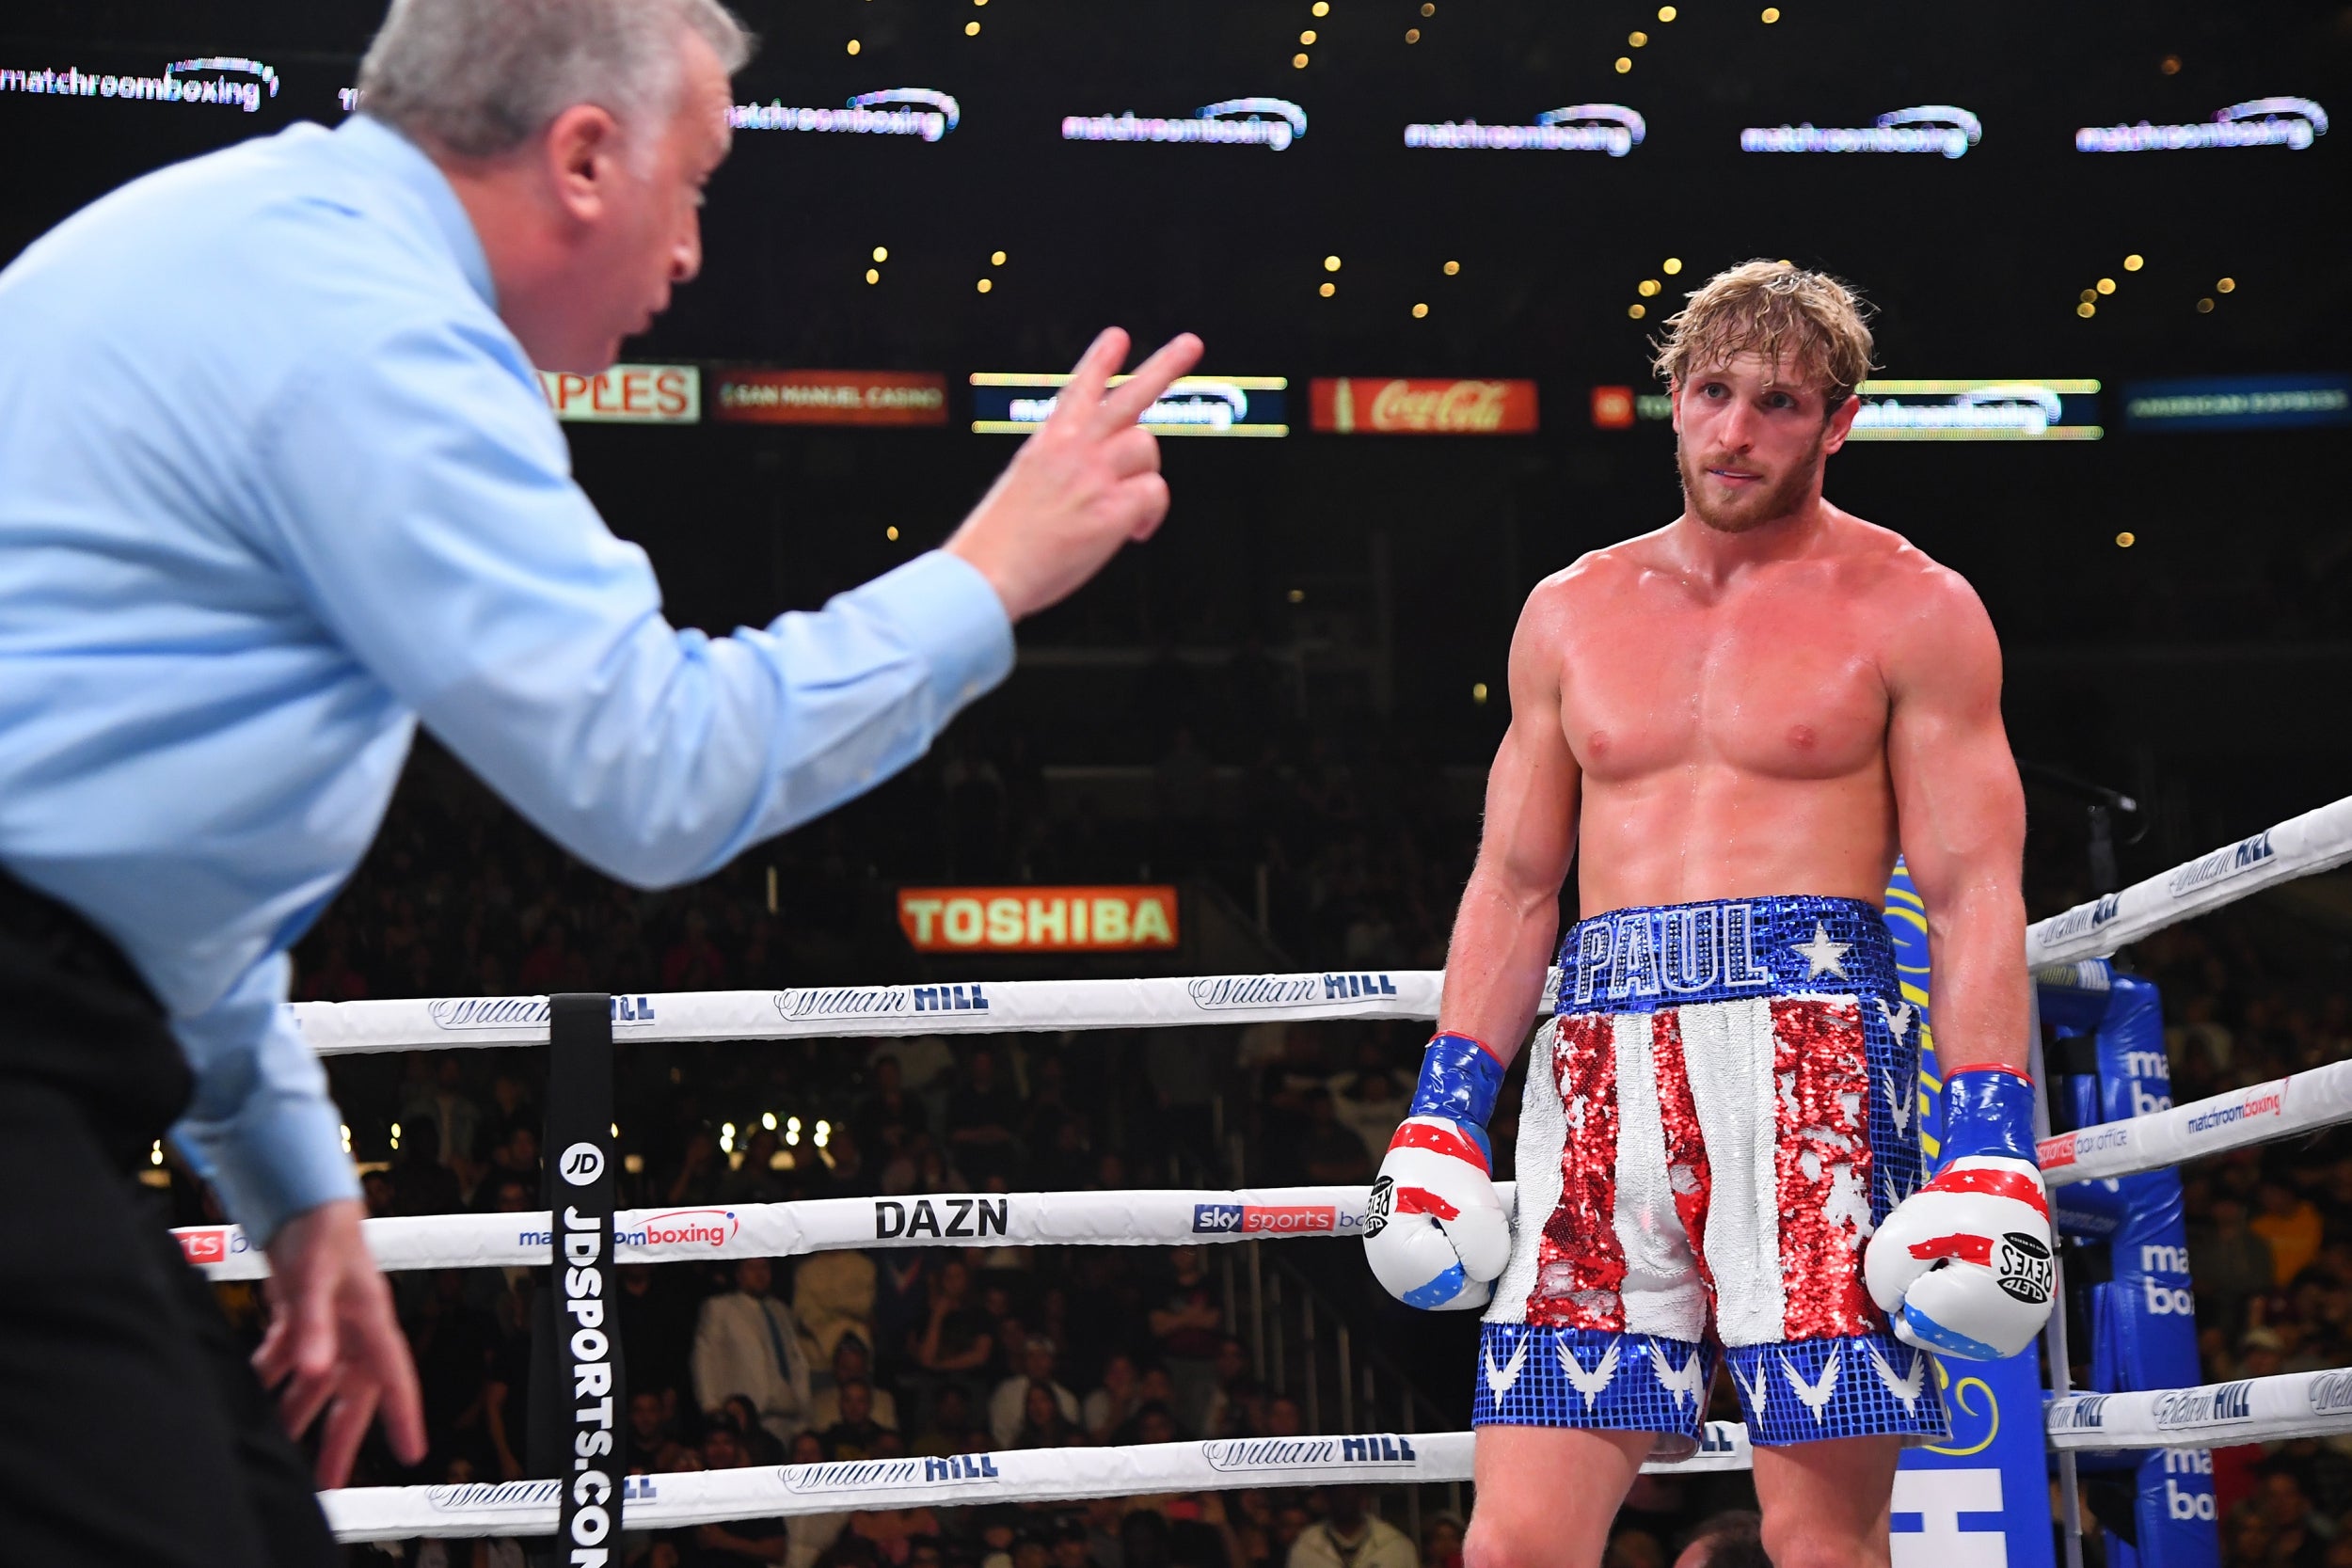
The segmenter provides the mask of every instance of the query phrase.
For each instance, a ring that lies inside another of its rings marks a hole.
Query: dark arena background
[[[1584,550],[1668,522],[1680,501],[1650,340],[1688,290],[1739,261],[1782,257],[1849,278],[1875,304],[1879,371],[1826,493],[1967,576],[2003,637],[2008,729],[2029,784],[2028,912],[2045,917],[2344,795],[2352,768],[2352,6],[2329,3],[2104,7],[1371,0],[742,0],[763,46],[738,80],[734,153],[709,186],[704,274],[601,382],[549,380],[585,490],[658,567],[673,620],[717,633],[821,601],[940,543],[1014,451],[1021,412],[1105,324],[1209,345],[1163,451],[1175,505],[1160,535],[1021,631],[1018,672],[904,776],[694,887],[640,895],[582,869],[511,815],[426,738],[364,870],[298,952],[297,995],[315,1001],[910,984],[954,989],[1034,978],[1319,973],[1359,986],[1440,966],[1506,705],[1503,656],[1527,591]],[[972,1247],[857,1252],[650,1270],[623,1320],[632,1387],[657,1397],[630,1440],[645,1471],[1231,1436],[1460,1430],[1469,1416],[1474,1331],[1388,1302],[1349,1240],[1269,1239],[1199,1249]],[[822,1197],[1367,1181],[1411,1087],[1422,1025],[1364,1022],[622,1048],[620,1205],[681,1208]],[[243,138],[343,118],[376,6],[15,0],[0,18],[1,259],[124,180]],[[1431,1484],[1189,1494],[1080,1504],[902,1509],[628,1536],[628,1562],[789,1561],[797,1568],[1457,1568],[1466,1487]],[[2201,1382],[2352,1363],[2352,1149],[2337,1132],[2189,1164],[2184,1190]],[[2218,1094],[2352,1054],[2352,879],[2322,874],[2146,939],[2118,961],[2160,987],[2174,1099]],[[378,1214],[535,1208],[544,1053],[520,1049],[338,1057],[332,1076]],[[527,1270],[396,1275],[425,1383],[435,1453],[415,1472],[372,1447],[360,1483],[519,1480]],[[2210,1483],[2224,1560],[2272,1568],[2352,1564],[2352,1449],[2340,1438],[2217,1449]],[[728,1415],[697,1323],[739,1288],[788,1304],[805,1402]],[[1753,1503],[1744,1473],[1644,1480],[1611,1547],[1613,1568],[1665,1568],[1700,1518]],[[992,889],[1084,889],[1126,935],[1089,949],[984,919]],[[2115,1552],[2130,1493],[2087,1479],[2087,1549]],[[183,1225],[218,1218],[199,1186],[159,1153],[153,1184]],[[352,1546],[354,1561],[468,1561],[460,1542]],[[223,1284],[232,1315],[259,1333],[256,1288]],[[176,98],[124,95],[170,68]]]

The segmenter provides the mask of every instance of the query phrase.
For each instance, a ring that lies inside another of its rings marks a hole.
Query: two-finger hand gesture
[[[1149,538],[1168,513],[1170,494],[1159,469],[1158,441],[1136,422],[1174,380],[1197,363],[1203,346],[1196,336],[1183,333],[1157,351],[1134,375],[1115,388],[1108,384],[1129,350],[1128,334],[1115,327],[1099,336],[1077,364],[1049,420],[1025,441],[1009,467],[945,547],[981,571],[1015,622],[1060,601],[1094,575],[1124,543]]]
[[[326,1413],[315,1478],[322,1488],[342,1486],[367,1429],[380,1414],[396,1458],[408,1465],[422,1462],[427,1447],[417,1374],[388,1289],[362,1238],[359,1203],[338,1199],[303,1212],[285,1222],[268,1243],[270,1323],[252,1362],[264,1386],[278,1392],[281,1424],[297,1438]]]

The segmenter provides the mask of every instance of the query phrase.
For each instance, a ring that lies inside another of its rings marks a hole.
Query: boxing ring
[[[1298,1436],[843,1462],[633,1477],[612,1482],[613,1533],[878,1507],[950,1506],[1256,1487],[1467,1481],[1471,1476],[1471,1433]],[[1057,1031],[1364,1018],[1435,1020],[1441,973],[1391,972],[833,988],[615,997],[611,1005],[615,1040],[672,1042]],[[616,1212],[612,1224],[615,1264],[945,1244],[1168,1246],[1296,1237],[1360,1238],[1368,1191],[1363,1186],[998,1195],[944,1194]],[[2074,1454],[2198,1448],[2352,1432],[2352,1369],[2295,1373],[2189,1388],[2073,1395],[2062,1309],[2053,1314],[2048,1357],[2057,1387],[2043,1408],[2043,1442],[2057,1462],[2074,1541]],[[2134,940],[2279,883],[2352,862],[2352,799],[2345,799],[2029,927],[2026,958],[2038,976],[2062,983]],[[2055,1198],[2069,1184],[2108,1182],[2352,1120],[2352,1060],[2222,1095],[2043,1138],[2039,1154]],[[551,1010],[545,997],[294,1004],[299,1029],[320,1054],[546,1044]],[[555,1533],[567,1476],[501,1483],[342,1489],[321,1495],[335,1533],[343,1541]],[[387,1271],[548,1263],[556,1215],[544,1212],[369,1219],[365,1237]],[[217,1280],[261,1277],[267,1263],[233,1226],[179,1230],[184,1253]],[[1748,1468],[1751,1452],[1742,1428],[1712,1422],[1698,1454],[1645,1469],[1666,1474]],[[1308,1215],[1311,1227],[1287,1232],[1224,1223],[1263,1210]]]

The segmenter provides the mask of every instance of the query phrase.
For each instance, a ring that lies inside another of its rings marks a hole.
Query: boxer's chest
[[[1712,765],[1782,778],[1842,777],[1867,766],[1883,752],[1889,704],[1867,615],[1821,594],[1756,594],[1707,605],[1659,593],[1577,618],[1564,653],[1561,719],[1567,742],[1587,776],[1601,782],[1629,780],[1672,768]]]

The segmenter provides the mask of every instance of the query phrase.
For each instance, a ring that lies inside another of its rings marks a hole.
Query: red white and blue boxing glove
[[[1504,1068],[1482,1044],[1464,1036],[1440,1033],[1430,1043],[1407,1116],[1396,1131],[1371,1191],[1364,1235],[1368,1262],[1383,1287],[1408,1306],[1427,1309],[1483,1307],[1511,1255],[1511,1222],[1492,1180],[1491,1150],[1486,1130],[1504,1077]]]
[[[1872,1235],[1864,1259],[1867,1288],[1900,1339],[1912,1346],[1963,1359],[1991,1360],[2016,1354],[2032,1342],[2051,1313],[2054,1275],[2052,1219],[2032,1135],[2033,1085],[2026,1073],[2006,1066],[1971,1066],[1952,1070],[1945,1084],[1946,1131],[1940,1151],[1945,1162],[1932,1179],[1894,1209]]]

